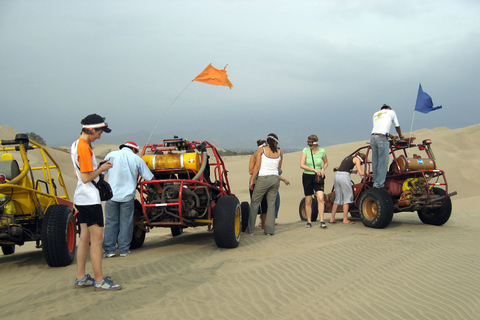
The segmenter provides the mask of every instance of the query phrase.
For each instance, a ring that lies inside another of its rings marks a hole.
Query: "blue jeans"
[[[380,188],[384,186],[385,181],[388,169],[389,155],[389,142],[386,136],[371,135],[370,145],[372,152],[372,160],[373,182],[373,187]]]
[[[277,197],[275,203],[275,219],[279,218],[278,217],[278,215],[280,204],[280,194],[281,193],[277,192]]]
[[[134,199],[126,202],[117,202],[109,199],[105,204],[105,222],[104,233],[103,248],[106,253],[115,253],[116,245],[118,242],[118,249],[119,253],[128,253],[133,233]]]

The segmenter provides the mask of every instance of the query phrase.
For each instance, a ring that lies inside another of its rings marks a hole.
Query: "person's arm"
[[[364,176],[364,172],[362,168],[361,163],[362,163],[358,157],[355,157],[353,160],[354,164],[356,165],[357,171],[358,174],[363,177]]]
[[[106,171],[113,167],[113,164],[112,164],[108,161],[104,163],[103,164],[93,171],[89,172],[82,172],[81,175],[81,179],[84,184],[85,184],[92,181],[101,174],[105,171]]]
[[[328,159],[326,153],[322,159],[323,161],[322,170],[321,168],[321,173],[322,177],[325,177],[325,170],[328,166]]]
[[[257,152],[255,166],[252,175],[250,183],[250,189],[254,190],[253,189],[253,187],[255,179],[258,174],[261,164],[261,157],[263,149],[264,148],[258,148]]]
[[[250,158],[249,165],[249,174],[252,175],[253,173],[253,172],[255,165],[256,159],[254,155],[253,154]]]
[[[163,190],[163,189],[160,185],[159,183],[152,183],[152,184],[156,190],[159,194],[162,194]]]
[[[145,162],[142,158],[137,156],[140,160],[137,163],[137,167],[139,175],[146,181],[156,180],[155,179],[155,177]],[[163,189],[159,183],[151,183],[151,184],[157,191],[160,195],[163,191]]]
[[[399,135],[399,137],[403,139],[404,137],[401,132],[401,130],[400,126],[395,127],[396,130]]]
[[[280,152],[280,156],[279,154],[280,158],[279,164],[278,166],[278,170],[280,171],[282,167],[283,159],[283,151],[279,150]]]
[[[290,182],[285,178],[283,178],[283,177],[279,175],[279,180],[284,182],[286,186],[290,185]]]
[[[390,111],[392,117],[392,121],[399,136],[399,137],[403,139],[404,137],[401,132],[401,130],[400,126],[396,113],[394,111]]]

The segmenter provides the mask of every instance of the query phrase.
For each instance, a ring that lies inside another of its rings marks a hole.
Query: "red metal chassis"
[[[210,176],[215,177],[212,184],[210,177],[206,176],[204,171],[198,180],[184,179],[156,179],[148,181],[140,179],[138,183],[138,188],[141,198],[142,211],[148,227],[172,227],[176,226],[193,227],[203,225],[211,226],[216,201],[220,197],[228,195],[234,196],[231,191],[224,162],[218,152],[215,146],[207,141],[183,141],[184,143],[180,150],[178,147],[166,146],[166,143],[156,144],[148,144],[144,146],[141,155],[142,156],[149,152],[161,151],[166,152],[180,152],[187,149],[193,150],[203,143],[206,151],[200,154],[201,163],[207,160],[207,154],[208,150],[212,154],[207,165],[210,167]],[[203,186],[208,192],[209,201],[205,208],[207,211],[207,216],[202,219],[196,219],[192,221],[184,217],[182,204],[184,185],[192,190]],[[168,183],[180,183],[178,202],[159,203],[151,204],[147,201],[147,196],[148,184],[157,183],[163,184]],[[147,214],[147,208],[162,207],[178,207],[179,218],[179,222],[162,222],[149,218]],[[170,168],[166,169],[151,170],[154,173],[167,173],[171,174],[184,173],[195,176],[198,172],[192,169],[180,168]]]

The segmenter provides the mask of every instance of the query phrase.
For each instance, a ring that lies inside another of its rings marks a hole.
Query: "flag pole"
[[[411,145],[411,142],[413,127],[414,122],[415,110],[414,111],[412,117],[411,127],[410,132],[408,143],[408,147],[412,146]]]
[[[160,117],[150,135],[146,143],[147,144],[148,144],[153,134],[160,122],[163,118],[170,108],[176,101],[180,96],[187,88],[193,81],[192,79],[192,81],[188,83],[185,87],[176,97],[173,101],[164,112],[162,116]]]
[[[414,120],[415,110],[414,111],[412,116],[412,120],[410,132],[410,137],[411,139],[413,128]]]

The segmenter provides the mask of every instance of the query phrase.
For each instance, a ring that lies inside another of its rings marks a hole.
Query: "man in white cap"
[[[112,163],[113,167],[108,170],[108,180],[113,192],[113,197],[105,203],[105,224],[103,245],[104,253],[104,257],[114,257],[117,244],[120,257],[124,257],[128,255],[133,233],[134,197],[136,192],[138,173],[145,180],[152,180],[154,176],[142,158],[137,155],[139,148],[135,142],[129,141],[119,146],[120,150],[111,152],[106,155],[105,159]],[[154,184],[158,192],[161,192],[160,184]]]

